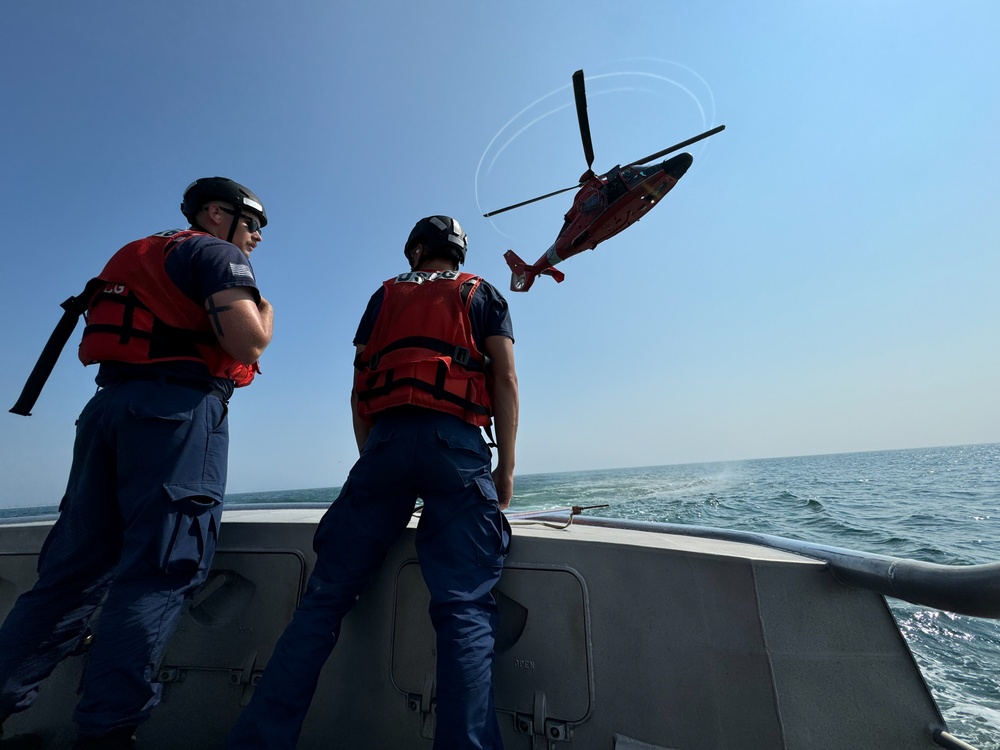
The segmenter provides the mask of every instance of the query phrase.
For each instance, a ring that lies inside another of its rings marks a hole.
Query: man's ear
[[[209,204],[205,209],[206,219],[215,226],[220,226],[225,215],[217,204]]]
[[[416,270],[424,254],[424,246],[419,243],[414,245],[410,253],[410,262],[411,270]]]

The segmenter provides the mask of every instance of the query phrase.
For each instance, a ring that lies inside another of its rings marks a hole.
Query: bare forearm
[[[513,340],[503,336],[491,336],[484,339],[485,351],[491,360],[491,376],[488,380],[493,408],[494,434],[497,445],[498,464],[493,473],[500,509],[508,508],[513,495],[515,450],[519,413],[519,399],[518,382],[514,363]]]
[[[513,472],[515,461],[515,445],[518,426],[519,408],[519,399],[516,377],[499,381],[494,384],[494,428],[497,445],[498,461],[498,468]]]
[[[273,336],[273,308],[269,302],[262,297],[256,306],[257,316],[255,320],[251,314],[246,321],[246,331],[245,336],[249,349],[244,360],[248,365],[256,362],[263,353],[264,349],[268,346]]]
[[[519,415],[519,394],[516,376],[512,372],[494,380],[493,387],[494,433],[497,449],[497,466],[493,473],[501,509],[508,507],[513,494],[514,469],[515,465],[515,449]]]
[[[262,298],[257,303],[246,288],[237,287],[228,289],[208,297],[205,304],[211,327],[223,349],[235,359],[248,365],[256,362],[270,342],[273,334],[273,309],[269,302]]]
[[[264,342],[264,346],[270,343],[273,336],[273,308],[267,300],[261,297],[260,301],[257,306],[259,317],[261,338]]]

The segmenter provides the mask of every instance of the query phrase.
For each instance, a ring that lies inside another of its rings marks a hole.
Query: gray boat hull
[[[648,530],[574,524],[566,529],[515,525],[512,547],[498,592],[502,616],[495,668],[496,704],[507,750],[561,748],[716,750],[776,749],[935,748],[932,731],[945,725],[881,593],[842,584],[824,561],[763,545]],[[159,668],[164,700],[138,734],[144,750],[222,748],[226,733],[249,698],[314,564],[310,541],[322,509],[227,510],[212,576],[192,603]],[[428,596],[416,563],[411,526],[344,623],[342,640],[325,668],[299,748],[431,748],[433,735],[434,637],[426,611]],[[39,732],[56,748],[74,737],[71,714],[86,653],[67,659],[43,688],[35,707],[8,720],[7,732]],[[35,559],[50,522],[0,526],[0,617],[5,616],[17,595],[33,584]]]

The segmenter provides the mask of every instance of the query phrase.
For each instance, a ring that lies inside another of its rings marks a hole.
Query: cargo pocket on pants
[[[169,536],[161,563],[161,569],[166,573],[194,574],[209,569],[215,551],[222,511],[222,487],[215,485],[196,485],[172,484],[163,485],[171,504],[170,521],[166,530]]]
[[[496,571],[498,575],[509,552],[511,537],[511,528],[505,515],[496,504],[497,494],[492,480],[488,475],[476,478],[476,483],[480,492],[489,505],[484,514],[483,522],[485,527],[489,528],[489,533],[486,537],[489,543],[477,549],[477,564],[482,567],[491,568]]]

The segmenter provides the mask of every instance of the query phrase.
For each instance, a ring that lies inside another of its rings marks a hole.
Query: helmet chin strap
[[[227,242],[232,243],[236,230],[238,222],[240,219],[240,213],[238,207],[235,214],[232,217],[232,221],[230,229],[227,238]]]

